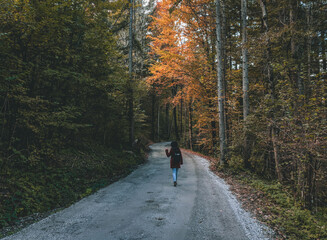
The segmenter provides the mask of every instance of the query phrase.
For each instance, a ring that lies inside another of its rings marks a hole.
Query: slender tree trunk
[[[103,145],[106,146],[106,140],[107,130],[106,125],[104,125],[103,134]],[[105,117],[105,122],[107,122],[106,118]]]
[[[217,138],[216,125],[215,116],[214,111],[215,113],[214,109],[213,111],[214,105],[210,99],[209,104],[210,113],[212,114],[213,121],[212,119],[211,123],[211,130],[212,144],[212,148],[214,156],[216,156],[217,152]]]
[[[190,102],[189,105],[189,146],[192,151],[193,149],[193,130],[192,115],[193,108],[192,107],[192,102]]]
[[[167,102],[165,111],[166,113],[166,135],[169,140],[170,137],[170,126],[169,122],[170,124],[169,117],[169,105]]]
[[[275,163],[275,168],[277,175],[279,181],[282,182],[283,178],[282,172],[280,167],[279,156],[279,147],[277,141],[277,130],[273,125],[271,131],[271,132],[273,148]]]
[[[326,32],[327,31],[323,30],[321,32],[321,49],[322,55],[321,53],[322,57],[322,67],[325,72],[327,71],[326,55],[326,42],[325,38],[326,36]]]
[[[151,110],[151,138],[154,142],[155,138],[155,93],[153,88],[152,90],[152,96],[151,103],[152,101]]]
[[[4,100],[4,103],[2,109],[3,114],[2,127],[0,139],[0,141],[4,140],[5,128],[7,124],[6,125],[7,115],[6,117],[7,112],[7,108],[9,104],[8,98],[8,94],[6,94],[6,96]],[[7,131],[6,132],[7,134]]]
[[[314,172],[315,168],[315,162],[313,159],[312,155],[309,153],[308,153],[307,171],[306,176],[307,180],[307,184],[305,196],[306,207],[310,210],[312,210],[313,204],[315,200],[314,198],[315,194],[315,176]]]
[[[217,44],[217,59],[218,57],[217,66],[218,90],[218,102],[219,122],[219,126],[220,148],[220,163],[225,165],[226,161],[226,157],[227,149],[226,140],[225,129],[226,131],[225,124],[225,117],[224,100],[225,96],[223,82],[223,76],[222,45],[221,29],[222,29],[220,18],[221,17],[220,10],[221,12],[220,5],[220,0],[216,0],[216,22]]]
[[[272,115],[270,116],[273,122],[271,127],[270,136],[272,142],[274,155],[275,167],[276,172],[278,177],[278,180],[281,182],[283,179],[281,172],[282,173],[280,165],[280,161],[278,143],[278,137],[277,130],[275,124],[275,120],[274,111],[272,111]],[[274,74],[273,69],[271,63],[271,50],[270,41],[268,38],[267,40],[266,58],[267,70],[268,88],[273,102],[275,102],[276,98],[275,85]],[[262,19],[266,37],[269,30],[268,20],[268,16],[266,8],[266,1],[264,0],[259,0],[262,12]]]
[[[291,50],[292,62],[293,64],[291,66],[292,70],[290,70],[290,77],[293,81],[293,82],[297,87],[300,95],[304,95],[303,84],[303,80],[300,75],[301,69],[301,64],[299,60],[299,48],[294,31],[296,20],[297,22],[297,15],[298,1],[296,0],[290,0],[289,5],[290,9],[289,20],[290,18],[291,36]],[[297,68],[296,70],[294,69]]]
[[[178,142],[179,138],[179,134],[177,120],[177,116],[176,105],[173,109],[174,124],[175,134],[176,139]]]
[[[173,121],[174,125],[175,135],[177,142],[179,139],[179,132],[178,127],[177,112],[177,106],[174,106],[173,111]],[[172,94],[174,98],[175,97],[177,93],[177,86],[173,86],[172,90]]]
[[[158,101],[158,108],[157,123],[157,137],[159,143],[160,140],[160,104],[159,103],[161,102]]]
[[[267,21],[268,17],[266,9],[266,0],[258,0],[261,8],[262,14],[262,19],[264,28],[266,32],[270,29],[268,27],[268,23]]]
[[[214,109],[214,105],[212,101],[210,99],[209,104],[210,112],[211,112],[213,120],[211,122],[211,126],[212,144],[212,148],[214,156],[216,157],[217,153],[217,140],[216,121],[215,117],[216,118]],[[206,50],[207,55],[207,59],[210,60],[211,71],[215,71],[215,44],[215,38],[214,34],[211,34],[210,37],[211,41],[208,40],[207,43],[207,52]]]
[[[306,200],[307,208],[311,211],[316,200],[315,198],[316,194],[316,166],[317,162],[315,161],[313,156],[309,152],[307,155],[308,159],[307,168],[307,190],[306,197],[305,202]],[[307,74],[308,84],[310,84],[311,80],[311,45],[312,43],[311,34],[309,34],[308,33],[307,42]],[[307,25],[308,31],[310,33],[311,31],[312,13],[311,8],[309,5],[306,10]]]
[[[248,68],[248,62],[247,57],[248,53],[247,46],[247,19],[246,21],[247,15],[247,0],[241,0],[242,4],[242,60],[243,72],[242,70],[243,76],[243,113],[244,123],[249,113],[249,97],[248,93],[249,89]]]
[[[227,40],[226,35],[227,37],[227,24],[225,15],[226,11],[226,5],[225,0],[220,0],[222,5],[221,10],[221,16],[222,22],[221,20],[222,25],[221,32],[221,43],[222,63],[222,69],[223,73],[222,76],[223,80],[224,98],[223,97],[224,109],[225,129],[225,143],[227,147],[228,145],[228,141],[233,141],[230,139],[229,122],[228,107],[226,101],[228,97],[228,91],[227,87],[228,87],[226,79],[226,75],[227,57],[226,50]]]
[[[307,41],[307,82],[305,90],[306,90],[305,92],[306,96],[308,96],[310,95],[309,90],[310,92],[310,86],[309,88],[311,81],[311,47],[312,43],[311,34],[308,34]],[[311,29],[311,11],[307,10],[307,26],[309,32]]]
[[[188,120],[189,122],[188,118],[189,116],[188,109],[188,105],[186,101],[184,104],[184,129],[183,136],[184,140],[183,140],[186,145],[188,144]]]
[[[183,99],[181,99],[180,102],[180,134],[182,138],[183,136]]]
[[[211,121],[211,127],[212,139],[213,153],[216,158],[217,152],[216,148],[217,146],[217,141],[216,137],[217,139],[216,126],[216,121]]]
[[[134,102],[133,91],[133,55],[133,6],[133,0],[130,0],[130,10],[129,35],[129,111],[128,115],[129,119],[129,141],[131,146],[132,146],[134,139],[134,107],[133,100]]]
[[[232,49],[232,45],[231,34],[231,27],[229,23],[228,28],[228,32],[227,30],[228,35],[227,38],[229,41],[229,49]],[[233,70],[233,59],[232,54],[229,54],[229,60],[228,58],[229,65],[229,69],[230,71]]]
[[[249,113],[249,97],[248,93],[249,89],[248,68],[248,63],[247,56],[248,52],[247,47],[247,0],[241,0],[242,20],[242,59],[243,87],[243,111],[244,129],[245,133],[244,140],[244,165],[247,169],[248,168],[250,167],[249,160],[250,157],[249,140],[248,134],[246,129],[247,117]]]

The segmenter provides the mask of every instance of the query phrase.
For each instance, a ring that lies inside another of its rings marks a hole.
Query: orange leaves
[[[152,40],[151,49],[151,54],[153,57],[154,63],[151,65],[150,70],[152,76],[147,79],[147,82],[152,85],[155,84],[159,87],[169,88],[172,84],[177,82],[177,80],[181,78],[180,69],[182,59],[181,52],[180,44],[181,39],[181,35],[176,26],[179,20],[175,14],[170,14],[169,10],[172,5],[172,1],[168,0],[163,1],[158,3],[157,7],[156,16],[153,16],[153,21],[149,28],[152,34],[147,37]]]
[[[174,2],[171,0],[163,0],[158,3],[155,14],[152,18],[153,20],[149,28],[150,33],[148,37],[151,41],[151,51],[152,63],[150,69],[151,76],[147,80],[148,84],[155,88],[159,94],[165,92],[169,94],[166,98],[171,104],[175,105],[179,103],[182,98],[184,102],[194,103],[194,113],[196,124],[200,131],[206,135],[211,123],[216,119],[217,105],[217,88],[215,64],[215,22],[213,14],[214,10],[211,0],[201,0],[183,1],[170,13],[169,11]],[[171,98],[171,89],[178,89]]]

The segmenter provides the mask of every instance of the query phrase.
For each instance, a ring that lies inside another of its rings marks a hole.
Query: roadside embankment
[[[38,165],[33,167],[23,168],[7,168],[7,176],[1,179],[0,210],[0,237],[13,233],[26,226],[47,216],[56,211],[68,206],[84,197],[89,195],[101,188],[127,175],[136,167],[145,161],[145,153],[142,148],[137,154],[131,151],[115,150],[97,146],[89,146],[83,150],[71,149],[66,149],[60,152],[57,157],[59,164],[54,166]]]

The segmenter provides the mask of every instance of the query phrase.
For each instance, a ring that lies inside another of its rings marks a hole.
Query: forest
[[[306,208],[313,209],[326,204],[326,85],[326,1],[241,1],[207,1],[167,1],[159,2],[153,15],[150,27],[150,53],[153,62],[149,69],[150,75],[147,80],[157,101],[156,111],[167,122],[156,129],[153,138],[171,137],[171,135],[183,142],[185,146],[220,158],[220,163],[235,167],[249,169],[261,175],[291,186],[293,194],[301,199]]]
[[[163,0],[157,1],[129,0],[2,0],[0,8],[0,227],[8,226],[21,217],[65,206],[95,191],[144,161],[145,147],[149,142],[177,140],[183,147],[218,159],[216,167],[223,171],[228,168],[235,174],[246,172],[276,183],[284,189],[297,206],[323,221],[327,222],[327,83],[327,0],[289,0]],[[325,236],[315,232],[311,239],[319,239]]]

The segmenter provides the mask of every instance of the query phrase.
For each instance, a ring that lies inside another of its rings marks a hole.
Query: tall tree
[[[272,108],[274,108],[274,104],[276,100],[275,78],[273,68],[271,62],[272,62],[272,58],[271,43],[268,35],[269,29],[268,18],[268,14],[265,0],[259,0],[261,8],[262,14],[262,20],[264,28],[264,33],[266,38],[265,42],[267,46],[265,51],[266,61],[266,77],[268,81],[268,85],[269,89],[268,89],[270,97],[272,100],[273,104]],[[275,121],[275,115],[274,110],[270,113],[271,122],[272,120],[270,132],[275,164],[275,168],[278,178],[280,182],[283,180],[283,176],[280,164],[280,159],[278,139],[278,130]]]
[[[220,0],[216,0],[216,25],[217,43],[216,41],[217,47],[217,67],[218,97],[218,101],[219,123],[219,127],[220,149],[220,163],[225,165],[226,161],[227,148],[226,139],[226,134],[225,129],[226,131],[225,122],[225,108],[224,106],[225,96],[223,80],[224,69],[223,68],[222,53],[223,55],[222,48],[222,38],[221,34],[222,30],[221,19],[221,13]]]
[[[134,140],[134,108],[133,79],[133,11],[134,5],[133,0],[130,0],[129,23],[129,111],[128,115],[129,119],[129,142],[131,146]]]
[[[249,113],[249,89],[248,68],[248,63],[247,36],[247,0],[241,0],[241,5],[242,27],[242,62],[243,84],[243,118],[244,124],[246,127],[247,117]],[[249,166],[249,158],[250,154],[248,134],[245,126],[244,147],[244,164],[247,169]]]

